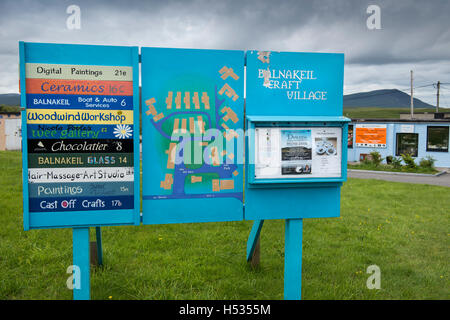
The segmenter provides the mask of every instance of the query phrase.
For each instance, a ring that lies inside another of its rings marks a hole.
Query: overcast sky
[[[341,52],[345,54],[345,94],[378,89],[395,88],[407,91],[410,85],[410,70],[414,70],[415,86],[423,86],[440,81],[448,84],[442,85],[441,107],[450,107],[450,0],[412,1],[357,1],[333,0],[311,1],[260,0],[256,1],[235,0],[207,1],[134,1],[128,0],[88,1],[0,0],[0,93],[18,92],[18,41],[63,43],[152,46],[183,48],[227,49],[314,52]],[[81,30],[70,30],[66,27],[67,7],[74,4],[81,8]],[[370,4],[378,5],[381,10],[381,29],[369,30],[365,21],[371,16],[366,11]],[[436,92],[433,86],[417,88],[415,96],[434,105]]]

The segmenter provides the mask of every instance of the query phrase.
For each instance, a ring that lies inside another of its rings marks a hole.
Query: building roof
[[[352,122],[373,122],[371,123],[379,122],[400,123],[450,123],[450,118],[438,119],[395,119],[369,118],[351,118]]]

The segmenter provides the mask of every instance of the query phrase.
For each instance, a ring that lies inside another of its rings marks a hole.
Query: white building
[[[21,150],[21,119],[20,115],[10,114],[0,114],[0,151],[9,150]]]

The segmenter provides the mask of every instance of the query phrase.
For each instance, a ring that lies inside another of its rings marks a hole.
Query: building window
[[[353,148],[353,125],[348,125],[348,148],[351,149]]]
[[[396,156],[401,156],[401,154],[408,154],[412,156],[413,157],[417,157],[418,153],[418,134],[414,133],[397,133],[396,142]]]
[[[427,151],[436,152],[448,152],[449,142],[449,127],[437,126],[427,126]]]

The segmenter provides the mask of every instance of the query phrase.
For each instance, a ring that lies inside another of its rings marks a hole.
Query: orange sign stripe
[[[133,96],[133,81],[113,81],[91,80],[71,80],[49,79],[30,79],[26,79],[26,93],[31,94],[63,94],[86,95],[102,95]]]

